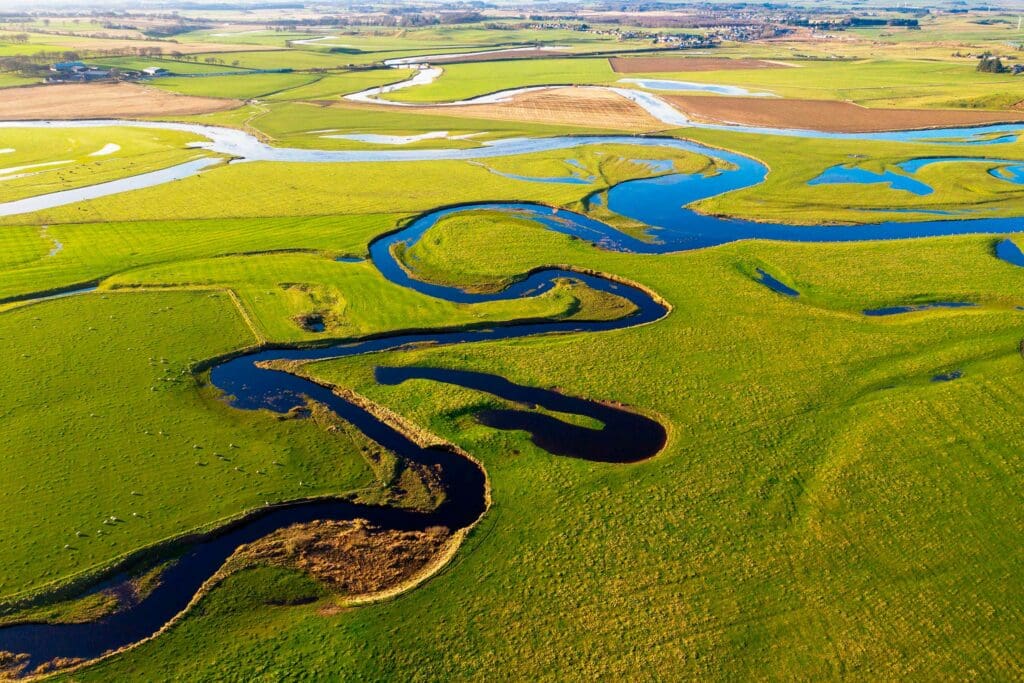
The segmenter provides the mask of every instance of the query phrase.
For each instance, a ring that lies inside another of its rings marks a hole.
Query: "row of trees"
[[[74,52],[65,52],[61,53],[40,53],[33,55],[17,55],[0,57],[0,72],[12,73],[22,77],[30,78],[41,77],[48,73],[50,64],[56,61],[78,61],[79,55]]]
[[[198,64],[200,60],[200,55],[190,54],[183,54],[174,50],[169,56],[173,59],[180,61],[191,61]],[[207,56],[202,58],[202,62],[208,64],[213,65],[217,64],[224,65],[228,65],[227,60],[216,56]],[[240,61],[236,59],[230,62],[230,66],[236,67],[240,66]]]
[[[81,61],[85,59],[95,59],[107,57],[135,56],[157,58],[164,56],[180,61],[203,62],[207,64],[228,64],[227,60],[214,56],[201,57],[176,51],[165,53],[161,47],[125,47],[91,52],[87,55],[74,51],[42,52],[26,55],[13,55],[0,58],[0,72],[12,73],[25,77],[42,77],[48,73],[50,65],[56,62]],[[237,67],[241,63],[237,59],[230,62],[231,66]]]
[[[1008,70],[999,57],[989,56],[984,56],[979,59],[977,71],[987,73],[1006,73]]]

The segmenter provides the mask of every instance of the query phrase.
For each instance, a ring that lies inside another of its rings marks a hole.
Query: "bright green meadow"
[[[805,244],[752,240],[660,256],[610,251],[507,213],[477,209],[442,219],[396,258],[415,278],[477,291],[497,291],[534,270],[554,265],[601,273],[643,286],[672,309],[661,321],[611,332],[539,335],[499,342],[429,345],[292,366],[292,371],[359,394],[478,459],[491,481],[492,506],[449,563],[416,588],[374,604],[351,606],[344,592],[297,569],[264,563],[229,575],[158,637],[57,679],[70,681],[291,680],[1015,680],[1024,669],[1024,506],[1024,270],[995,257],[996,242],[1009,236],[1024,249],[1024,232],[891,241]],[[393,284],[367,258],[373,240],[438,207],[464,203],[517,201],[581,211],[639,237],[650,234],[593,199],[622,182],[666,173],[715,174],[725,169],[716,156],[640,146],[626,140],[513,156],[465,160],[338,163],[227,162],[163,185],[0,219],[0,517],[0,621],[88,619],[117,605],[109,594],[68,602],[76,587],[133,556],[141,584],[156,580],[176,541],[273,503],[325,495],[412,507],[430,499],[427,479],[411,485],[403,462],[315,404],[287,415],[235,409],[208,381],[211,362],[255,348],[347,342],[411,330],[487,328],[519,321],[609,319],[629,309],[623,300],[568,278],[538,297],[473,304],[453,303]],[[239,108],[180,120],[243,128],[272,145],[335,150],[470,148],[504,138],[626,134],[584,119],[572,125],[353,104],[342,95],[400,80],[406,73],[373,65],[388,56],[546,43],[585,53],[639,49],[650,44],[560,29],[530,30],[502,23],[388,31],[354,27],[336,32],[199,29],[175,38],[185,44],[244,43],[246,52],[217,54],[226,64],[109,55],[110,65],[182,64],[181,75],[148,82],[173,93],[239,99]],[[1024,188],[998,169],[1024,161],[1024,141],[981,145],[813,139],[689,128],[656,132],[746,154],[769,167],[765,182],[699,202],[693,209],[716,216],[811,225],[935,219],[938,211],[973,217],[1019,217]],[[1024,80],[977,72],[921,36],[863,29],[855,42],[726,44],[724,55],[795,59],[798,68],[647,75],[769,90],[782,96],[849,100],[871,106],[1002,106],[1024,92]],[[527,432],[492,430],[474,417],[487,408],[541,409],[422,379],[388,387],[374,380],[377,365],[469,369],[642,412],[666,426],[666,448],[648,461],[622,465],[555,456],[533,444]],[[0,129],[0,204],[143,173],[209,155],[191,134],[126,127]],[[451,64],[434,83],[389,95],[405,103],[445,102],[514,87],[549,84],[612,84],[620,77],[603,57],[583,56]],[[924,197],[879,184],[807,184],[831,166],[900,173],[903,160],[941,155],[1003,160],[933,163],[912,176],[935,190]],[[964,34],[986,46],[1006,40],[1006,30],[944,15],[923,22],[925,37]],[[450,136],[391,146],[344,139],[359,134],[411,136],[444,131]],[[74,38],[33,32],[28,45],[0,42],[0,50],[52,50]],[[931,302],[975,303],[875,318],[866,309]],[[756,281],[759,268],[800,293],[788,298]],[[812,51],[858,61],[796,59]],[[287,42],[328,35],[333,39],[286,49]],[[242,69],[283,69],[291,73],[247,74]],[[45,299],[82,286],[96,291]]]

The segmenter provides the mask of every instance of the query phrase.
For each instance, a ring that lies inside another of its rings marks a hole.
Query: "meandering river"
[[[638,239],[585,215],[535,204],[508,202],[444,208],[423,215],[398,232],[379,238],[369,246],[372,262],[388,280],[427,295],[463,303],[537,296],[551,289],[559,278],[570,278],[630,301],[636,312],[619,320],[524,322],[479,329],[402,335],[328,347],[266,350],[224,361],[210,370],[211,381],[240,409],[286,412],[313,398],[389,450],[442,472],[447,498],[437,510],[420,512],[357,504],[341,499],[303,501],[267,507],[187,548],[150,596],[118,613],[90,624],[21,624],[0,629],[0,650],[27,654],[31,666],[59,657],[91,659],[149,637],[177,615],[238,546],[296,522],[364,518],[389,529],[419,529],[440,525],[456,531],[472,525],[487,509],[487,478],[479,465],[445,448],[423,448],[361,407],[338,396],[331,389],[294,374],[266,367],[268,361],[313,361],[398,349],[419,343],[452,344],[500,340],[546,333],[607,332],[656,321],[668,313],[667,308],[643,289],[600,276],[545,268],[498,293],[479,294],[416,279],[395,258],[397,244],[412,245],[440,220],[461,212],[483,209],[513,213],[555,231],[583,238],[602,248],[652,254],[703,247],[741,239],[762,238],[801,241],[841,241],[974,233],[1007,233],[1022,229],[1020,218],[892,222],[853,226],[800,226],[732,220],[704,215],[687,208],[692,202],[762,182],[768,170],[761,163],[744,155],[679,139],[618,136],[499,140],[472,149],[339,151],[274,148],[241,131],[200,125],[110,120],[106,121],[0,123],[0,128],[123,126],[172,129],[194,133],[208,140],[198,146],[243,161],[336,163],[444,159],[477,159],[598,144],[629,144],[705,154],[723,163],[715,175],[672,174],[622,183],[607,191],[607,208],[650,226],[650,240]],[[513,409],[486,411],[479,419],[497,429],[525,429],[540,447],[558,455],[612,462],[635,462],[654,456],[666,443],[664,426],[639,413],[542,389],[518,386],[496,376],[437,368],[379,368],[378,381],[392,383],[421,379],[465,386],[512,402],[536,404],[553,411],[587,417],[603,426],[592,430],[541,414]],[[160,184],[201,171],[214,162],[203,158],[164,171],[0,205],[0,214],[11,215]],[[994,138],[1020,135],[1022,126],[989,126],[980,128],[852,136],[870,139],[985,144]],[[802,137],[852,137],[803,131],[772,131]],[[116,576],[88,590],[95,591],[124,577]],[[764,129],[742,129],[757,134]]]

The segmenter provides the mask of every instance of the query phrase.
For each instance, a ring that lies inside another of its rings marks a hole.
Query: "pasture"
[[[153,80],[151,86],[165,90],[193,96],[225,98],[243,100],[267,96],[308,85],[317,81],[319,77],[311,74],[275,73],[265,74],[261,73],[253,74],[242,73],[237,75],[195,77],[166,77]]]
[[[309,524],[288,528],[233,557],[166,633],[58,680],[396,680],[711,679],[1006,680],[1021,674],[1024,401],[1024,269],[996,257],[999,234],[872,242],[796,243],[755,239],[655,256],[615,250],[541,226],[530,214],[559,223],[570,208],[636,237],[657,240],[638,220],[611,213],[608,190],[628,181],[676,173],[693,187],[734,168],[713,156],[626,141],[471,160],[222,163],[166,184],[0,219],[0,464],[0,542],[9,558],[0,568],[0,623],[91,621],[155,589],[188,538],[277,503],[327,497],[430,514],[466,493],[446,486],[444,461],[474,459],[486,509],[478,525],[407,532],[360,530],[349,543]],[[651,47],[652,41],[558,28],[538,29],[511,18],[457,25],[265,29],[290,11],[271,7],[253,11],[187,9],[217,19],[175,38],[193,60],[106,55],[111,65],[181,64],[181,75],[140,84],[53,85],[0,92],[0,118],[119,116],[187,121],[241,128],[273,146],[334,150],[468,149],[508,138],[656,133],[748,155],[767,167],[765,181],[702,200],[690,208],[709,216],[804,225],[1020,216],[1024,187],[1006,167],[1024,163],[1024,141],[1003,139],[983,145],[785,137],[740,130],[672,129],[618,95],[593,88],[564,88],[474,107],[426,107],[517,86],[612,84],[625,75],[770,90],[779,100],[745,100],[755,115],[793,126],[798,109],[815,128],[855,128],[856,120],[826,121],[861,105],[865,122],[1006,116],[1024,96],[1024,79],[977,72],[942,42],[955,35],[985,48],[1007,42],[1006,24],[948,15],[925,17],[922,32],[853,28],[838,41],[802,29],[780,40],[724,44],[710,55],[621,57],[618,72],[606,56]],[[0,128],[0,203],[105,182],[209,156],[193,134],[117,126],[76,128]],[[555,455],[522,430],[486,427],[479,413],[504,410],[595,429],[593,418],[422,378],[389,385],[375,376],[377,366],[470,370],[648,417],[665,427],[665,448],[651,459],[623,465]],[[665,313],[629,327],[445,344],[419,337],[395,350],[308,361],[314,348],[349,354],[352,344],[412,331],[500,332],[535,323],[610,321],[639,309],[623,294],[633,283]],[[385,58],[536,44],[567,45],[572,56],[445,64],[437,81],[387,95],[411,107],[357,104],[342,95],[402,79],[410,72],[371,66]],[[307,377],[336,394],[274,389],[272,399],[296,402],[289,412],[233,408],[210,368],[257,348],[269,354],[233,390],[243,396],[270,375]],[[553,266],[577,270],[521,297],[464,304],[409,287],[401,278],[492,294]],[[392,244],[393,273],[377,241],[439,207],[480,202],[536,202],[540,211],[476,209],[443,216],[413,244]],[[97,38],[31,33],[28,44],[0,43],[0,56],[12,49],[100,49]],[[381,579],[387,599],[367,605],[368,583],[331,584],[332,563]],[[81,596],[77,588],[136,557],[123,587]],[[883,183],[812,182],[842,168],[930,191],[917,193]],[[389,429],[437,460],[420,462],[384,446]],[[694,94],[693,106],[721,112],[735,99]],[[346,421],[333,411],[342,396],[370,416]],[[584,285],[580,273],[607,274],[607,292]],[[953,158],[906,171],[910,159]],[[869,316],[866,311],[903,306],[906,313]],[[142,42],[125,29],[110,44]],[[434,547],[414,547],[417,532],[435,540]],[[246,69],[294,69],[291,73],[245,74]]]
[[[186,146],[201,139],[195,135],[174,131],[103,127],[77,129],[70,132],[45,128],[0,128],[0,178],[3,182],[4,200],[9,201],[98,183],[168,167],[208,154],[202,150],[190,149]]]
[[[476,256],[496,278],[557,259],[633,277],[656,289],[676,306],[670,318],[656,325],[606,335],[546,338],[419,351],[319,364],[307,372],[367,394],[483,457],[500,503],[451,569],[416,592],[387,605],[325,616],[329,598],[288,610],[268,608],[274,585],[247,573],[226,584],[180,627],[157,641],[85,673],[85,679],[157,675],[159,669],[242,677],[294,667],[349,676],[471,677],[496,666],[523,678],[566,667],[594,676],[636,673],[666,677],[683,665],[713,678],[743,677],[770,669],[832,677],[841,668],[869,676],[897,669],[912,677],[948,676],[966,664],[993,678],[1013,669],[1014,658],[991,658],[973,646],[980,637],[1008,652],[1019,613],[1008,580],[1019,557],[1019,438],[1012,424],[1019,419],[1019,293],[1024,273],[991,257],[991,240],[977,237],[847,246],[750,243],[661,258],[608,254],[559,235],[493,224],[437,235],[459,260],[430,268],[463,267]],[[392,387],[376,385],[369,371],[376,364],[446,366],[504,373],[515,381],[655,410],[674,426],[668,450],[650,463],[625,467],[589,464],[546,455],[521,434],[494,432],[465,416],[496,401],[467,390],[415,382]],[[981,297],[985,306],[977,311],[921,313],[897,320],[868,319],[859,308],[917,297]],[[744,271],[757,263],[802,286],[817,285],[808,302],[786,300],[754,282]],[[253,633],[242,613],[261,616],[259,638],[244,645],[236,634]],[[964,379],[934,384],[931,375],[962,367]],[[255,612],[225,607],[251,595]],[[920,628],[928,620],[942,621],[949,629]],[[666,380],[656,388],[645,379],[656,375]]]

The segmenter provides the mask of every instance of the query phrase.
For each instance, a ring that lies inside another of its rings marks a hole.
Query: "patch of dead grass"
[[[287,527],[240,548],[232,559],[232,563],[240,562],[245,564],[264,563],[297,568],[344,595],[365,595],[382,592],[411,580],[428,566],[439,554],[451,536],[447,528],[434,527],[421,531],[399,531],[380,528],[363,519],[351,521],[319,521]]]

